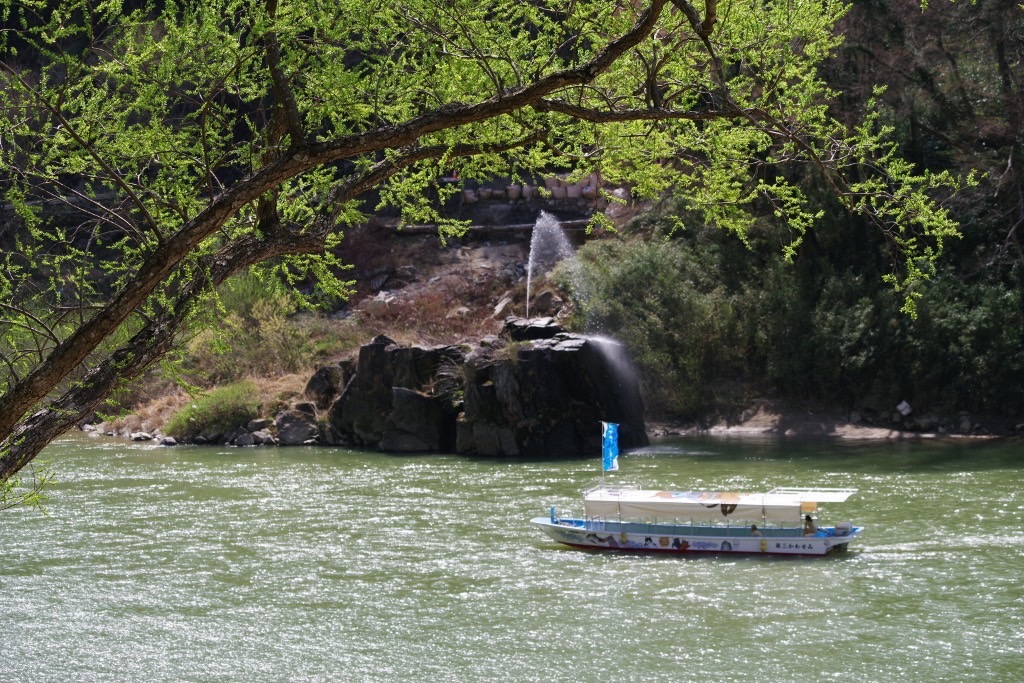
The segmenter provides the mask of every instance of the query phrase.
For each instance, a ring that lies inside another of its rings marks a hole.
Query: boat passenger
[[[815,522],[809,514],[804,517],[805,518],[803,530],[803,535],[808,536],[816,534],[818,530],[818,528]]]
[[[754,536],[758,537],[763,536],[763,533],[757,528],[756,524],[752,524],[750,532],[752,536]]]

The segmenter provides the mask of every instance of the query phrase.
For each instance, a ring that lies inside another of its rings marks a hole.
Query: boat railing
[[[595,531],[624,531],[629,533],[658,534],[671,534],[697,536],[719,537],[723,536],[739,538],[752,536],[749,524],[719,524],[703,521],[671,519],[667,520],[654,519],[634,520],[613,519],[599,516],[585,518],[588,527]],[[775,526],[763,523],[757,526],[762,537],[790,537],[802,535],[802,526],[796,524]],[[838,529],[834,532],[829,529],[828,535],[847,535]]]

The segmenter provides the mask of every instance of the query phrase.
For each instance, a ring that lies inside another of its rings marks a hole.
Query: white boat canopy
[[[804,514],[815,512],[819,502],[843,502],[855,493],[857,489],[830,489],[778,488],[766,493],[688,492],[645,490],[633,487],[600,487],[587,491],[583,497],[586,517],[619,518],[665,522],[671,520],[682,522],[695,521],[761,521],[798,524]]]

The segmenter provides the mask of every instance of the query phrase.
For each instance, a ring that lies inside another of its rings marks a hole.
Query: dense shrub
[[[1017,416],[1024,407],[1024,295],[1019,288],[1009,288],[998,282],[966,283],[950,277],[942,277],[930,289],[918,319],[906,322],[906,347],[900,350],[907,367],[908,391],[924,403],[940,405],[949,409],[962,409]]]
[[[245,381],[219,387],[196,399],[183,409],[175,413],[165,426],[165,432],[176,439],[190,441],[201,435],[208,436],[225,434],[245,425],[251,420],[259,416],[260,408],[259,390],[253,382]]]
[[[648,399],[648,407],[654,411],[692,416],[704,412],[715,386],[739,373],[743,365],[742,350],[737,346],[736,319],[733,297],[722,287],[707,277],[707,270],[691,252],[672,242],[628,242],[605,241],[588,245],[581,253],[582,268],[589,285],[589,298],[579,304],[589,330],[610,333],[629,347],[640,370]]]
[[[975,274],[973,281],[958,275],[951,265],[924,288],[916,319],[901,312],[902,298],[882,281],[881,244],[867,240],[854,226],[834,224],[811,236],[795,263],[785,261],[769,226],[737,249],[738,241],[722,233],[700,232],[666,237],[665,222],[649,215],[642,220],[643,237],[589,242],[579,253],[588,284],[588,296],[579,303],[583,327],[615,336],[630,347],[641,373],[647,405],[652,412],[691,417],[719,413],[754,393],[838,407],[890,411],[903,399],[922,411],[952,412],[963,410],[1018,416],[1024,407],[1024,294],[1022,288],[998,272]]]
[[[202,386],[234,381],[251,376],[267,376],[309,371],[326,358],[339,351],[352,347],[364,332],[343,321],[331,321],[313,313],[298,313],[298,304],[294,295],[276,281],[245,273],[230,280],[219,291],[219,305],[211,308],[215,318],[188,343],[181,366],[188,369],[189,381]]]

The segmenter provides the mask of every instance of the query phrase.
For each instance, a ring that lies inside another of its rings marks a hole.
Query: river
[[[323,448],[264,449],[162,448],[77,436],[53,444],[43,454],[59,476],[45,515],[24,508],[0,513],[0,681],[394,681],[695,681],[777,683],[819,681],[1012,681],[1024,679],[1024,448],[1021,441],[854,443],[809,440],[691,439],[668,441],[622,456],[616,478],[652,488],[758,490],[779,486],[857,487],[860,493],[843,505],[824,506],[823,522],[850,520],[867,528],[846,555],[825,558],[681,557],[592,554],[559,547],[528,524],[552,503],[580,512],[579,491],[599,478],[599,459],[550,462],[501,462],[449,456],[396,456]]]

